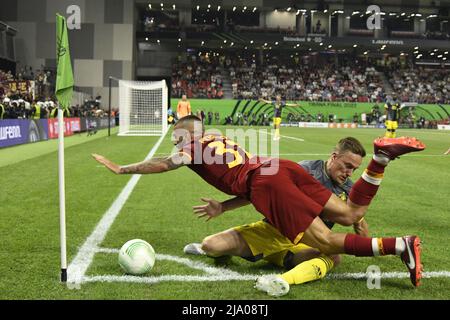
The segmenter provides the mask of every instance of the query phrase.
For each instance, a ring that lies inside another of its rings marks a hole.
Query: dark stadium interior
[[[103,110],[109,104],[108,77],[142,80],[165,79],[170,87],[169,97],[178,98],[184,93],[190,98],[231,99],[247,99],[270,98],[280,93],[285,99],[306,101],[382,102],[395,91],[402,102],[414,102],[428,104],[450,104],[450,64],[448,51],[450,47],[449,2],[427,1],[390,1],[373,1],[377,8],[368,8],[373,3],[354,1],[278,1],[267,0],[253,1],[251,6],[241,1],[136,1],[110,0],[103,2],[93,1],[81,8],[88,10],[79,30],[70,30],[75,69],[91,70],[96,67],[103,69],[97,77],[76,76],[76,88],[83,96],[73,112],[87,100],[94,101],[96,96],[102,96]],[[30,102],[53,98],[55,65],[52,47],[44,48],[39,44],[51,40],[53,24],[47,13],[52,7],[51,1],[40,1],[44,9],[35,4],[36,13],[32,15],[33,6],[21,13],[25,0],[8,0],[3,6],[0,16],[0,82],[36,80],[34,97],[18,97]],[[24,43],[29,25],[36,25],[38,32],[34,39],[36,47]],[[116,108],[117,84],[113,80],[112,105]],[[127,28],[117,33],[117,26]],[[0,95],[6,91],[0,87]],[[371,23],[375,29],[368,29]],[[100,12],[93,15],[96,8]]]

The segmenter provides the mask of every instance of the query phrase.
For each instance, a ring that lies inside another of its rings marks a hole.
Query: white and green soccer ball
[[[155,261],[155,252],[152,246],[147,242],[143,240],[139,239],[134,239],[125,243],[121,248],[119,254],[118,260],[119,264],[124,271],[128,274],[135,275],[140,275],[144,274],[148,272],[153,268]]]

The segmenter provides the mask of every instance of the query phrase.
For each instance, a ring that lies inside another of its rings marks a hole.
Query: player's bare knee
[[[214,235],[210,236],[209,236],[203,239],[201,246],[202,250],[207,254],[213,256],[221,253],[220,250],[219,245],[218,247],[216,239],[217,240]]]

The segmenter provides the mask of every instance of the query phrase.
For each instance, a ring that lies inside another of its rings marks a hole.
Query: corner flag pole
[[[72,99],[73,88],[74,82],[70,54],[66,21],[63,16],[56,14],[56,52],[57,64],[56,91],[56,96],[59,102],[58,113],[58,133],[59,143],[58,158],[59,180],[60,231],[61,259],[61,282],[67,282],[67,265],[66,242],[66,221],[65,198],[65,183],[64,160],[64,109],[69,107]]]

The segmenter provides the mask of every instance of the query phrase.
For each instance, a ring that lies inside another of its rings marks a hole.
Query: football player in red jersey
[[[93,153],[94,158],[116,174],[143,174],[158,173],[176,169],[185,165],[195,172],[207,182],[223,192],[236,197],[224,202],[222,212],[231,210],[251,202],[256,209],[265,216],[269,223],[295,244],[302,243],[319,250],[326,255],[345,254],[361,256],[398,255],[408,268],[412,284],[417,287],[420,283],[422,268],[420,257],[420,240],[418,236],[408,236],[393,238],[370,238],[357,235],[332,232],[318,216],[322,213],[327,220],[348,226],[362,219],[383,178],[384,170],[388,163],[403,154],[424,150],[425,146],[416,138],[379,138],[374,141],[374,155],[366,170],[353,186],[347,204],[342,201],[295,162],[274,158],[253,157],[235,143],[222,136],[210,135],[205,136],[202,121],[194,116],[186,116],[175,125],[173,136],[178,152],[165,159],[153,159],[121,167],[102,156]],[[283,295],[289,291],[289,284],[282,278],[275,276],[264,276],[257,279],[256,287],[272,295]],[[210,219],[218,215],[206,212],[201,215]]]

